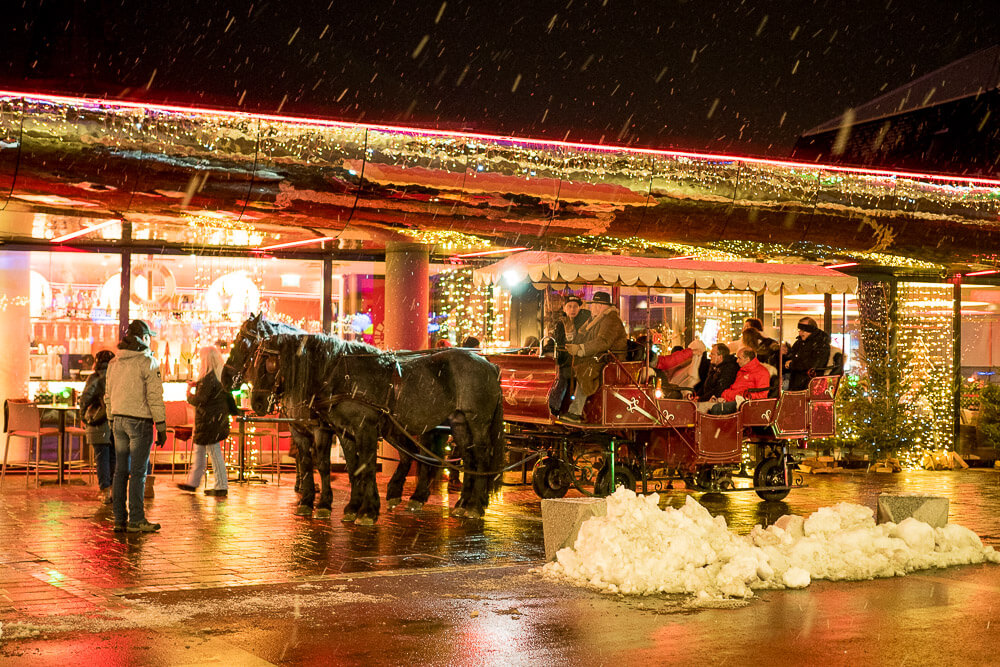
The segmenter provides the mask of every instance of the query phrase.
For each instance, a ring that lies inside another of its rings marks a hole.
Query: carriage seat
[[[641,361],[620,361],[616,362],[608,357],[608,361],[602,370],[602,384],[606,386],[634,386],[638,380],[639,372],[647,366]]]
[[[835,399],[842,375],[838,374],[832,374],[811,378],[807,390],[809,402],[822,401],[827,401],[831,402]]]
[[[740,407],[740,412],[742,415],[742,422],[744,426],[759,426],[763,427],[770,426],[776,419],[778,399],[769,397],[761,399],[751,399],[743,402]]]

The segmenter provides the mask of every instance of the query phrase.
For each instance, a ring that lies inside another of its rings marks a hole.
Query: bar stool
[[[290,430],[281,430],[284,424],[275,424],[262,425],[246,435],[256,443],[258,455],[256,469],[260,472],[270,472],[272,479],[277,478],[277,484],[280,484],[281,462],[281,452],[280,443],[282,438],[291,438]],[[270,458],[268,463],[264,464],[263,449],[263,442],[266,438],[270,443]]]
[[[181,469],[186,470],[191,460],[193,440],[193,419],[189,418],[188,412],[189,406],[186,401],[167,401],[165,405],[167,432],[171,437],[171,443],[170,478],[174,476],[176,464],[176,452],[178,440],[183,443],[182,454],[185,462]]]
[[[25,470],[26,488],[29,484],[30,470],[34,467],[36,484],[38,484],[38,470],[41,464],[40,459],[41,439],[46,436],[52,436],[59,437],[59,427],[41,427],[41,413],[37,405],[25,399],[7,399],[4,405],[6,439],[3,464],[0,470],[0,486],[1,488],[8,466],[8,458],[11,438],[22,438],[28,440],[28,452],[23,466]],[[32,446],[35,453],[35,460],[32,464]]]
[[[28,398],[22,399],[8,399],[4,401],[4,431],[6,435],[2,468],[0,472],[0,487],[1,489],[8,467],[16,466],[25,469],[26,487],[30,468],[31,446],[44,435],[50,435],[52,430],[58,435],[58,429],[51,429],[45,433],[40,433],[40,417],[35,409],[35,415],[32,416],[30,408],[31,402]],[[8,462],[11,437],[28,439],[29,448],[24,463],[13,464]]]
[[[92,484],[95,468],[92,448],[89,443],[87,437],[87,428],[75,423],[79,416],[79,412],[74,419],[74,424],[65,427],[66,441],[69,448],[65,462],[67,472],[77,468],[79,470],[86,469],[88,477],[88,484]],[[79,442],[78,458],[74,459],[71,456],[72,452],[71,441],[73,437],[77,438]]]

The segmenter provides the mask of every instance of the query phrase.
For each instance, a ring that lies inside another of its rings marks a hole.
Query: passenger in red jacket
[[[717,415],[735,413],[741,401],[748,398],[766,398],[770,382],[770,374],[766,367],[757,360],[755,352],[748,348],[742,348],[736,353],[737,361],[740,367],[735,381],[728,389],[724,390],[719,401],[709,409],[709,414]]]

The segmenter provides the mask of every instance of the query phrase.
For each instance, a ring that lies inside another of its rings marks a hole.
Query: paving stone
[[[907,518],[912,517],[934,527],[943,527],[948,523],[949,507],[949,501],[946,497],[920,494],[880,494],[877,500],[877,523],[893,522],[898,524]]]
[[[573,498],[542,499],[541,507],[545,552],[546,560],[552,560],[559,549],[574,545],[581,524],[592,516],[606,516],[606,503],[604,498],[588,497]]]

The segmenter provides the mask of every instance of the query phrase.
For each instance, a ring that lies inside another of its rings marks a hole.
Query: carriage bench
[[[577,498],[562,498],[542,499],[541,504],[545,553],[546,560],[550,562],[561,548],[574,546],[581,524],[592,516],[606,516],[606,499],[597,497],[579,497]]]
[[[912,517],[928,524],[933,527],[944,527],[948,522],[949,500],[944,497],[920,494],[879,494],[877,501],[877,523],[893,522],[898,524],[907,518]]]

